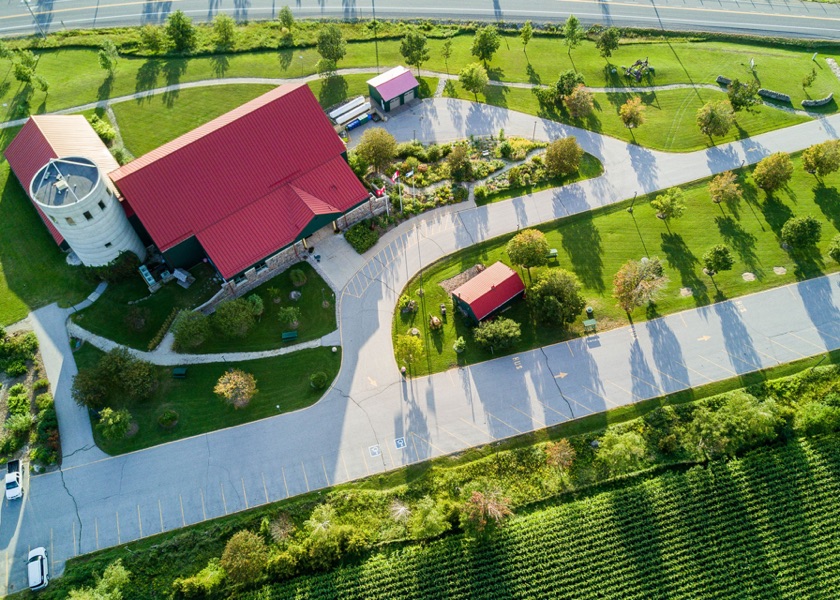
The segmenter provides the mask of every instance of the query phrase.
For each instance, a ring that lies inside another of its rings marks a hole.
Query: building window
[[[106,206],[103,201],[100,200],[98,203],[99,208],[103,211],[105,210]]]
[[[112,243],[110,242],[109,242],[105,244],[105,248],[109,248],[112,247]]]
[[[86,220],[92,220],[92,215],[89,211],[85,211],[83,214]]]
[[[72,226],[75,225],[75,222],[72,217],[66,217],[65,219],[67,223],[67,224]]]

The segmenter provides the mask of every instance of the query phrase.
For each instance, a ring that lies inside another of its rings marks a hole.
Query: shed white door
[[[415,95],[415,91],[413,89],[405,93],[404,98],[404,103],[407,103],[414,99]]]

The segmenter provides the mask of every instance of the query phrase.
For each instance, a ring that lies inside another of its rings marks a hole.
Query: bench
[[[285,331],[283,332],[282,333],[282,341],[284,342],[296,340],[298,336],[298,332],[296,331]]]
[[[173,369],[172,373],[172,377],[176,379],[181,379],[186,378],[187,371],[187,367],[178,367]]]
[[[551,249],[547,255],[546,254],[546,258],[549,260],[557,260],[558,258],[558,250],[556,249]]]

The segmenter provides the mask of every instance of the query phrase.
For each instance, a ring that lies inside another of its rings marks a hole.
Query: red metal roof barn
[[[525,289],[524,283],[518,273],[503,263],[496,262],[452,292],[453,304],[469,318],[477,323],[497,313],[512,301],[520,296],[524,295]]]

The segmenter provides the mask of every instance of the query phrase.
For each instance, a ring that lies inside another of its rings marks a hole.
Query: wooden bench
[[[173,369],[172,373],[172,377],[177,379],[181,379],[186,378],[187,372],[187,367],[178,367]]]
[[[298,336],[298,332],[296,331],[285,331],[283,332],[282,333],[282,341],[284,342],[296,340]]]
[[[558,260],[558,250],[556,249],[551,249],[547,255],[545,257],[549,260]]]

